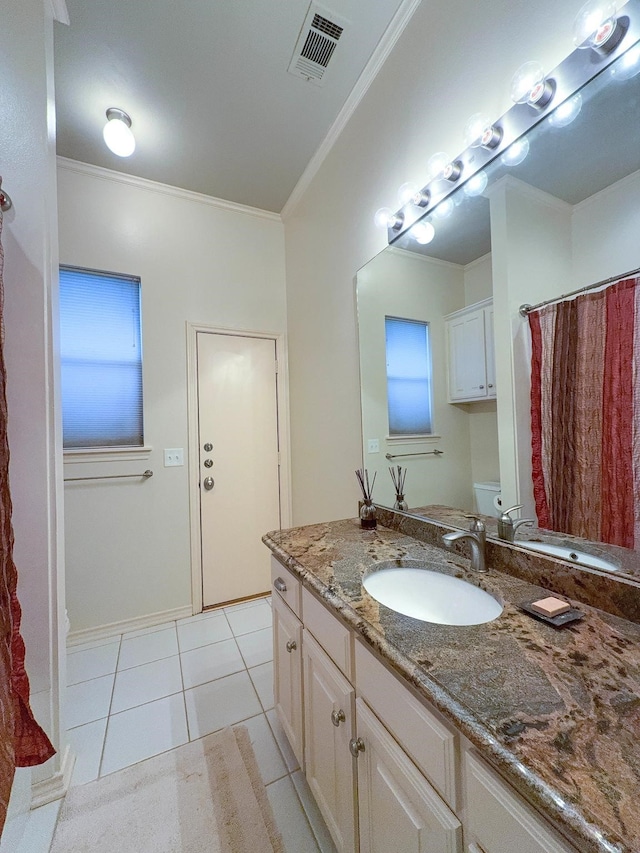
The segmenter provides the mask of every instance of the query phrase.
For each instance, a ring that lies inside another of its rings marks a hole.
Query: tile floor
[[[336,853],[333,844],[273,710],[272,678],[273,674],[270,599],[264,598],[102,641],[68,649],[68,709],[69,737],[77,758],[71,785],[83,784],[210,733],[225,726],[240,724],[247,726],[267,792],[288,853]],[[46,853],[48,846],[44,845],[27,853]]]

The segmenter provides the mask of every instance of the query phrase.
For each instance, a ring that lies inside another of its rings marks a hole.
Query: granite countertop
[[[471,569],[467,559],[380,524],[376,531],[363,531],[355,519],[272,532],[262,539],[276,557],[324,600],[399,673],[439,709],[524,796],[550,818],[583,853],[638,853],[640,849],[640,811],[636,805],[640,786],[640,625],[574,600],[586,617],[560,630],[521,613],[515,604],[548,594],[548,590],[501,571],[481,575]],[[432,568],[463,578],[491,592],[504,606],[503,614],[493,622],[475,626],[455,627],[427,623],[397,613],[376,602],[362,587],[363,573],[375,563],[402,558],[419,559]]]

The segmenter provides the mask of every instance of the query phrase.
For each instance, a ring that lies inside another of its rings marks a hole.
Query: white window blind
[[[62,386],[63,440],[64,448],[139,446],[143,445],[142,364],[140,310],[140,279],[66,267],[60,269],[60,331]]]
[[[428,323],[398,318],[385,317],[388,416],[390,436],[432,434],[431,374],[431,365]]]

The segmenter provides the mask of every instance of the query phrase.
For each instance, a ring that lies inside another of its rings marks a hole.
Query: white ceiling
[[[322,88],[292,75],[287,70],[309,6],[307,0],[66,0],[72,25],[55,24],[55,58],[58,155],[278,213],[334,122],[403,0],[325,0],[321,4],[331,20],[331,13],[349,21],[330,62]],[[131,115],[137,148],[129,159],[115,156],[103,145],[102,132],[107,107],[119,107]]]

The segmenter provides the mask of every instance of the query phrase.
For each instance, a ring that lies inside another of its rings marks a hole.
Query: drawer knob
[[[278,592],[283,593],[287,592],[287,587],[285,581],[279,576],[274,582],[274,587]]]
[[[286,648],[287,652],[291,653],[297,649],[297,644],[295,640],[289,640],[286,644]]]
[[[331,722],[335,727],[339,727],[340,723],[345,721],[346,719],[344,711],[341,709],[337,711],[333,710],[331,714]]]
[[[358,757],[359,753],[365,751],[365,745],[362,738],[352,738],[349,743],[349,748],[352,755],[356,758]]]
[[[484,389],[484,385],[482,384],[480,384],[479,387],[480,389]]]
[[[489,383],[488,386],[489,388],[493,388],[494,387],[492,383]]]

